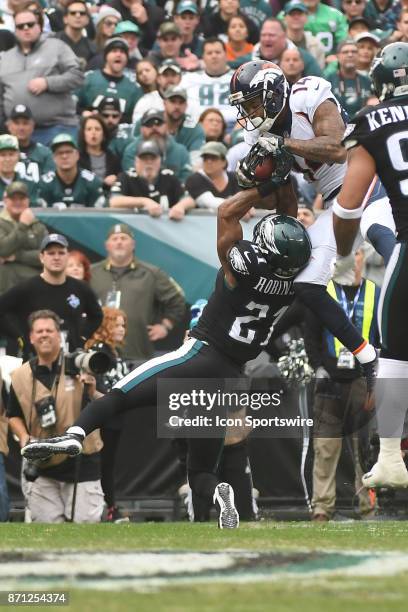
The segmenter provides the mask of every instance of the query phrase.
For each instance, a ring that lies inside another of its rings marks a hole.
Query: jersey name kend
[[[408,105],[402,105],[400,106],[391,106],[388,108],[381,108],[377,110],[374,110],[366,114],[366,117],[368,122],[368,126],[371,132],[385,125],[393,123],[398,123],[405,120],[408,120]]]
[[[259,277],[259,278],[254,290],[264,294],[273,295],[293,295],[293,281],[284,281],[269,279],[263,276]]]

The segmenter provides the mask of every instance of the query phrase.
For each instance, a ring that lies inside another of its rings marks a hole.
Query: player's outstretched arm
[[[364,201],[370,186],[376,173],[376,169],[374,160],[364,147],[358,146],[349,150],[348,157],[348,167],[341,190],[333,205],[333,223],[338,253],[343,256],[347,255],[351,252],[354,240],[357,234],[364,205]]]
[[[345,128],[343,120],[337,107],[331,100],[325,100],[317,109],[314,116],[312,126],[315,134],[315,138],[306,140],[300,140],[285,137],[283,145],[289,152],[309,160],[325,163],[331,162],[338,163],[343,163],[346,159],[346,149],[341,145]]]

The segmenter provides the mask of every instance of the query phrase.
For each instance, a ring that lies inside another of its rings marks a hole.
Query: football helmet
[[[238,115],[237,120],[240,126],[249,131],[258,129],[262,132],[268,132],[285,107],[289,92],[289,85],[282,71],[276,64],[262,60],[254,60],[242,64],[234,73],[231,79],[230,88],[229,104],[238,107]],[[244,104],[254,99],[259,98],[259,105],[250,109],[249,113],[245,108]],[[262,117],[253,116],[260,109],[264,110]]]
[[[376,58],[374,58],[370,73],[375,93],[381,102],[395,96],[408,95],[408,43],[400,42],[395,42],[384,47]]]
[[[303,225],[293,217],[277,214],[269,214],[264,217],[258,222],[253,231],[253,243],[257,245],[260,250],[277,275],[286,278],[293,278],[309,261],[311,254],[311,244],[310,239]]]

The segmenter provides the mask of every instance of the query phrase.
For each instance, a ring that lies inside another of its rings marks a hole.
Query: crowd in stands
[[[212,209],[235,188],[223,167],[214,181],[212,167],[219,159],[228,160],[228,171],[234,171],[234,164],[245,147],[241,128],[236,121],[236,109],[228,104],[229,84],[234,69],[254,57],[279,63],[290,84],[310,75],[323,76],[332,84],[333,91],[350,117],[372,101],[368,71],[375,54],[385,43],[408,38],[408,7],[403,0],[291,0],[287,2],[276,0],[112,0],[106,3],[67,0],[1,0],[0,11],[0,131],[17,139],[2,137],[0,144],[0,196],[12,178],[28,183],[31,205],[50,206],[125,207],[145,210],[154,217],[167,213],[172,220],[181,220],[192,207]],[[299,178],[300,196],[312,207],[316,196]],[[211,140],[227,146],[210,151],[202,147]],[[172,186],[167,199],[163,192],[170,180]],[[197,193],[198,181],[206,191]]]

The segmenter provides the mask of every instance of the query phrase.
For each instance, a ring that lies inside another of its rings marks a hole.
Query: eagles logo
[[[229,261],[233,270],[240,274],[245,275],[250,275],[248,270],[244,259],[238,248],[239,247],[234,246],[230,251],[229,256]]]

